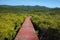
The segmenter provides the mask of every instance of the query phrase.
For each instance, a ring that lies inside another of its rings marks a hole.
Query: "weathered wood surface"
[[[13,40],[39,40],[37,34],[35,32],[34,28],[30,19],[32,18],[30,16],[26,18],[21,28],[17,34],[15,39]]]

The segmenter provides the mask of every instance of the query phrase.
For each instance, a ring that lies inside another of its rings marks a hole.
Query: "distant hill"
[[[12,7],[22,9],[40,9],[38,10],[45,9],[50,9],[48,7],[42,6],[37,6],[39,5],[33,6],[23,6],[25,5],[16,6],[4,5],[0,5],[0,7],[7,8],[11,8]]]
[[[51,8],[43,6],[37,6],[39,5],[33,6],[25,6],[23,5],[17,6],[5,5],[0,5],[0,14],[2,12],[6,13],[4,12],[16,12],[14,13],[19,12],[21,12],[28,11],[26,12],[31,11],[37,12],[35,11],[40,12],[42,12],[40,11],[45,12],[46,10],[50,12],[52,11],[56,13],[53,14],[57,13],[60,14],[60,8]]]
[[[3,10],[1,11],[6,10],[18,10],[16,11],[22,10],[26,11],[35,10],[46,10],[50,9],[50,8],[43,6],[26,6],[22,5],[20,6],[16,6],[4,5],[0,5],[0,10]]]

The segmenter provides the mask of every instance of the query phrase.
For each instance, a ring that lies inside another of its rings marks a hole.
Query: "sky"
[[[36,6],[34,5],[44,6],[52,8],[56,7],[60,7],[60,0],[0,0],[0,5],[14,5],[12,6],[21,5],[25,5]]]

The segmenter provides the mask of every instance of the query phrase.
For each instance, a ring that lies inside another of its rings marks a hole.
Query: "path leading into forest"
[[[34,29],[33,25],[31,21],[31,16],[30,16],[26,18],[21,28],[21,30],[20,28],[14,40],[39,40],[37,35]]]

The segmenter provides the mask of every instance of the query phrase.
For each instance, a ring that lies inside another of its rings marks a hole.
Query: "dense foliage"
[[[43,7],[37,6],[11,6],[3,5],[5,6],[1,5],[0,8],[0,40],[13,40],[15,37],[17,32],[21,27],[21,26],[23,23],[25,18],[29,16],[32,16],[32,19],[31,19],[37,34],[38,34],[40,40],[60,40],[60,8],[49,8],[42,6]]]

